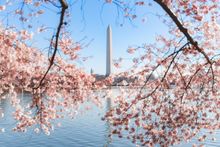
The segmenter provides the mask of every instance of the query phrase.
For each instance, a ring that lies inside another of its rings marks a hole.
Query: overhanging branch
[[[214,87],[215,76],[214,75],[214,71],[212,65],[213,63],[206,53],[205,54],[204,50],[199,47],[197,41],[195,41],[192,37],[188,32],[188,31],[181,23],[177,17],[171,10],[163,1],[164,0],[153,0],[158,4],[162,7],[162,8],[170,17],[177,26],[178,28],[184,35],[190,43],[190,44],[194,46],[197,51],[203,55],[206,60],[209,65],[210,63],[210,67],[212,75],[212,91]]]
[[[50,60],[50,63],[47,69],[47,70],[44,75],[41,79],[38,86],[35,89],[39,88],[42,84],[51,68],[54,63],[54,61],[58,48],[58,43],[61,29],[64,23],[64,18],[65,12],[68,7],[68,5],[66,1],[67,0],[59,0],[62,9],[61,10],[59,22],[56,33],[55,38],[55,42],[54,51]],[[53,41],[52,39],[51,41]]]
[[[207,55],[198,45],[198,44],[191,36],[188,32],[188,31],[179,20],[166,4],[161,0],[153,0],[158,4],[159,4],[162,8],[170,17],[177,26],[180,31],[185,35],[187,39],[190,43],[191,44],[195,47],[197,51],[201,53],[205,58],[209,64],[212,64],[212,62]]]

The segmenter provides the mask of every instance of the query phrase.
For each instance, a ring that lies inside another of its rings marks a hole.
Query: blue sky
[[[81,3],[79,2],[70,8],[72,13],[71,22],[71,30],[73,38],[78,39],[82,38],[86,36],[88,41],[93,40],[89,47],[84,49],[80,52],[82,56],[93,56],[89,60],[82,64],[81,64],[88,73],[92,67],[95,72],[101,74],[105,74],[106,38],[106,29],[109,24],[112,28],[113,40],[113,58],[116,59],[120,57],[126,58],[124,61],[120,70],[114,68],[113,71],[117,72],[128,69],[131,65],[129,60],[133,57],[126,52],[128,46],[140,45],[144,43],[150,43],[154,42],[155,36],[159,34],[167,34],[167,28],[158,17],[153,14],[162,13],[164,12],[156,5],[150,7],[146,6],[137,11],[138,16],[137,19],[131,22],[127,19],[122,16],[121,14],[118,18],[117,11],[117,7],[112,4],[105,4],[103,7],[103,3],[96,0],[87,0],[83,6],[83,15],[80,9]],[[146,20],[144,23],[142,20],[144,17]]]
[[[114,68],[113,71],[118,72],[128,69],[131,65],[130,63],[132,56],[127,53],[126,51],[129,46],[140,45],[144,43],[150,43],[154,42],[156,35],[163,34],[165,35],[167,32],[167,28],[162,22],[155,14],[160,13],[164,14],[164,12],[156,5],[152,2],[153,5],[151,7],[147,6],[141,7],[136,12],[138,16],[137,19],[133,20],[132,22],[127,19],[123,17],[123,13],[118,16],[117,11],[117,7],[113,4],[107,4],[103,5],[103,0],[84,0],[83,6],[81,0],[77,0],[70,8],[70,13],[71,15],[68,29],[71,33],[73,40],[79,41],[86,37],[82,42],[86,44],[92,40],[88,47],[80,51],[80,55],[84,57],[91,56],[88,61],[83,62],[79,62],[79,66],[80,66],[86,70],[86,72],[90,72],[91,67],[95,73],[101,74],[105,74],[106,48],[106,30],[108,25],[111,25],[112,29],[113,39],[113,58],[118,59],[119,57],[126,58],[122,64],[122,68],[118,70]],[[58,22],[59,16],[57,13],[53,12],[54,8],[50,7],[45,9],[52,9],[42,16],[40,16],[30,21],[29,23],[38,26],[45,24],[55,28]],[[44,34],[35,34],[33,45],[39,48],[43,48],[48,47],[48,41],[50,38],[53,31],[52,29]],[[13,4],[12,6],[8,7],[8,11],[19,8],[21,4],[17,3],[17,5]],[[11,17],[12,15],[9,18],[9,24],[18,24],[18,20]],[[142,22],[142,18],[146,18],[145,22]],[[6,15],[1,14],[1,18]]]

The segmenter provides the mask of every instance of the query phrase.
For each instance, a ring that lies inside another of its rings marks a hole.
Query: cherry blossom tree
[[[53,125],[51,121],[57,118],[61,118],[65,115],[64,111],[68,110],[69,114],[73,116],[76,109],[85,101],[91,101],[99,105],[100,103],[100,97],[95,94],[95,90],[106,88],[112,83],[114,78],[122,76],[133,79],[126,88],[118,88],[120,95],[111,95],[110,90],[106,90],[106,97],[112,97],[115,103],[111,110],[102,118],[112,124],[113,130],[110,135],[115,134],[121,137],[125,136],[133,142],[145,146],[152,146],[156,145],[167,146],[177,144],[183,141],[188,141],[194,137],[198,137],[199,142],[205,140],[208,136],[196,136],[203,129],[210,130],[210,133],[220,128],[220,105],[218,87],[220,83],[219,78],[219,68],[220,62],[219,58],[220,22],[220,16],[219,11],[220,4],[219,0],[144,0],[140,1],[134,0],[129,1],[117,0],[103,0],[102,3],[116,5],[122,16],[130,20],[134,20],[139,17],[135,10],[145,7],[159,6],[164,13],[164,16],[158,16],[161,20],[169,29],[169,36],[164,36],[158,35],[155,42],[141,46],[128,48],[128,53],[132,54],[139,50],[144,51],[143,55],[136,57],[132,60],[134,64],[131,70],[111,76],[101,81],[97,81],[92,75],[88,75],[73,63],[78,57],[77,52],[82,48],[81,44],[73,41],[68,32],[68,16],[70,15],[68,11],[71,1],[61,0],[20,0],[19,7],[12,12],[7,12],[7,7],[13,6],[14,1],[7,0],[4,4],[0,6],[0,11],[15,15],[21,22],[24,28],[35,28],[28,22],[37,16],[47,14],[47,10],[44,6],[54,7],[59,13],[59,18],[57,26],[49,42],[48,57],[38,49],[31,46],[32,34],[25,29],[19,29],[15,26],[4,26],[4,19],[0,31],[1,53],[0,64],[0,92],[2,99],[6,98],[10,99],[12,107],[15,107],[14,117],[18,122],[15,131],[24,131],[31,126],[37,126],[35,130],[37,133],[41,129],[48,135]],[[18,95],[21,91],[32,92],[32,102],[26,106],[21,105]],[[69,60],[69,61],[56,54],[59,49]],[[37,28],[40,33],[47,29],[46,25]],[[154,74],[155,78],[151,79]]]
[[[167,146],[177,144],[183,141],[187,141],[194,137],[198,137],[198,141],[204,141],[207,137],[206,135],[200,136],[195,136],[203,129],[208,129],[212,134],[213,130],[219,129],[219,94],[218,90],[219,80],[219,55],[218,51],[219,45],[219,33],[220,27],[219,20],[219,14],[218,10],[220,5],[218,0],[206,1],[208,0],[188,0],[184,1],[166,0],[156,0],[152,1],[136,1],[132,4],[137,6],[131,9],[137,9],[144,6],[152,6],[152,3],[157,4],[164,12],[165,16],[162,17],[164,23],[168,25],[169,29],[169,37],[159,35],[156,39],[157,43],[147,44],[134,48],[129,48],[127,52],[132,53],[138,50],[143,50],[147,53],[142,56],[134,58],[134,69],[123,74],[132,77],[139,77],[137,84],[142,83],[139,92],[129,91],[123,93],[117,100],[118,105],[107,113],[105,118],[112,123],[115,129],[111,132],[121,137],[124,135],[135,143],[139,143],[144,146],[152,146],[159,144],[162,146]],[[128,7],[130,4],[117,1],[109,1],[122,9],[126,17],[134,19],[138,16]],[[154,81],[149,79],[154,73],[158,75]],[[136,67],[143,62],[147,63],[141,69]],[[131,89],[135,86],[134,83],[128,87]]]
[[[53,127],[54,126],[50,123],[55,119],[64,117],[68,108],[69,115],[74,116],[77,109],[84,101],[92,101],[98,104],[99,102],[97,97],[93,96],[93,92],[94,88],[99,87],[94,85],[95,79],[93,76],[87,74],[75,65],[70,63],[77,59],[77,52],[81,49],[81,45],[70,38],[67,31],[65,31],[65,24],[66,26],[65,18],[68,13],[66,12],[68,5],[65,0],[55,1],[30,1],[25,0],[18,3],[19,8],[12,12],[5,12],[16,16],[21,22],[24,27],[32,28],[31,24],[28,24],[30,20],[39,15],[43,15],[45,10],[41,9],[41,5],[51,5],[59,10],[59,18],[57,27],[52,35],[49,45],[48,51],[49,57],[40,51],[40,49],[35,48],[30,45],[33,35],[27,31],[29,30],[18,30],[18,27],[14,26],[2,26],[0,32],[1,35],[0,40],[2,45],[1,48],[1,56],[0,69],[1,73],[0,92],[2,99],[10,99],[11,105],[15,108],[14,117],[18,122],[13,131],[26,131],[27,128],[31,126],[36,126],[35,132],[42,130],[48,135]],[[20,99],[18,94],[24,91],[32,93],[32,102],[24,106],[20,104]],[[0,6],[2,11],[6,11],[8,6],[9,7],[13,5],[15,1],[6,1],[5,5]],[[64,59],[56,55],[58,50],[62,51],[65,57]],[[47,28],[44,27],[40,27],[36,29],[41,33]],[[27,8],[31,8],[31,12],[26,10]]]

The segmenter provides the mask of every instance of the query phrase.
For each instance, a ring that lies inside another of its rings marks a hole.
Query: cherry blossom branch
[[[59,1],[61,5],[61,9],[62,7],[61,12],[59,22],[56,33],[55,38],[55,42],[54,51],[52,56],[50,60],[50,63],[48,67],[46,72],[45,73],[43,77],[40,81],[38,86],[35,89],[39,88],[42,84],[47,75],[51,68],[54,62],[55,57],[58,49],[58,44],[60,33],[62,27],[65,23],[64,24],[64,19],[65,11],[67,10],[68,6],[67,2],[65,1],[67,0],[59,0]]]
[[[165,79],[173,63],[175,63],[175,60],[178,54],[185,49],[185,47],[190,43],[188,42],[181,47],[181,48],[176,51],[175,51],[168,56],[160,62],[162,63],[165,62],[168,58],[172,57],[172,59],[169,64],[161,80],[160,79],[160,83],[164,82]],[[153,95],[161,85],[162,84],[158,84],[150,93],[143,97],[141,97],[138,99],[139,100],[132,103],[128,106],[124,112],[128,111],[133,105],[137,103],[141,100],[145,99]],[[159,62],[158,64],[152,71],[150,75],[154,73],[153,72],[161,65]],[[147,83],[150,78],[148,77],[145,82],[141,89],[142,90]]]
[[[162,8],[170,17],[177,26],[181,32],[185,35],[187,39],[190,43],[191,44],[195,47],[195,49],[203,55],[208,63],[210,64],[210,68],[212,73],[212,91],[214,91],[214,86],[215,78],[214,71],[212,65],[213,63],[206,53],[205,53],[203,49],[202,49],[198,46],[198,42],[196,42],[188,32],[188,31],[181,23],[177,17],[168,7],[163,1],[164,0],[153,0],[158,4],[159,4]]]
[[[151,72],[150,74],[146,79],[143,86],[142,86],[140,91],[144,90],[143,89],[146,85],[150,79],[150,78],[153,74],[154,72],[161,64],[162,63],[164,62],[169,58],[175,55],[176,54],[177,54],[185,49],[185,47],[190,43],[188,42],[182,46],[179,50],[175,51],[161,61],[161,62],[160,64],[159,62]],[[165,78],[164,76],[163,78]]]
[[[214,71],[212,65],[213,63],[206,53],[205,53],[203,49],[202,49],[198,46],[198,42],[194,40],[190,34],[188,32],[187,28],[184,27],[182,23],[181,23],[177,17],[171,10],[163,1],[164,0],[153,0],[158,4],[159,4],[162,8],[170,17],[177,26],[178,28],[185,36],[190,43],[191,44],[195,47],[196,50],[204,56],[206,60],[210,65],[211,70],[212,74],[212,89],[213,91],[214,83],[214,78],[215,80]]]
[[[163,9],[170,17],[177,26],[181,32],[185,35],[188,41],[195,47],[197,51],[201,53],[206,59],[209,64],[212,64],[212,62],[204,51],[198,46],[198,42],[195,41],[188,32],[187,28],[184,27],[179,20],[175,15],[162,0],[153,0],[160,5]]]

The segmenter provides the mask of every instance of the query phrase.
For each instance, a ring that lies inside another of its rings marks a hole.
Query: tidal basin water
[[[4,111],[5,115],[4,117],[0,119],[0,128],[5,128],[5,132],[0,134],[0,147],[134,147],[139,146],[131,143],[127,138],[118,138],[117,136],[110,138],[108,136],[111,131],[110,125],[106,122],[101,120],[101,118],[104,114],[111,106],[111,100],[109,99],[104,102],[103,108],[98,108],[92,104],[91,109],[82,114],[78,114],[74,119],[67,117],[56,121],[61,123],[61,127],[55,127],[49,136],[42,133],[37,134],[31,129],[24,133],[13,132],[12,129],[15,125],[15,121],[11,115],[12,109],[10,103],[7,99],[0,102],[0,109]],[[202,144],[206,147],[212,146],[219,147],[220,145],[220,131],[217,131],[214,136],[218,140],[213,141],[209,138],[204,142],[198,144]],[[176,145],[176,147],[185,147],[192,146],[193,143],[198,143],[196,138],[188,143],[183,143],[179,145]],[[24,93],[24,102],[29,99],[30,101],[30,95]],[[206,132],[204,131],[202,134]]]

